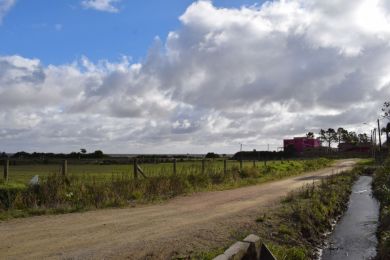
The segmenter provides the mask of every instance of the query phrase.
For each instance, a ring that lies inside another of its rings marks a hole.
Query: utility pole
[[[372,131],[371,129],[371,138],[372,154],[373,158],[375,158],[375,147],[374,136],[376,132],[374,128]]]
[[[382,148],[381,139],[381,131],[379,119],[377,119],[378,127],[379,142],[379,150],[381,153],[381,146]]]
[[[372,132],[374,131],[370,130],[370,135],[371,145],[373,145],[373,135],[372,137],[373,133]]]

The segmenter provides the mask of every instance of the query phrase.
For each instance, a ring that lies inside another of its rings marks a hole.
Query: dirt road
[[[253,221],[256,217],[253,212],[264,211],[290,191],[312,182],[341,169],[350,169],[356,162],[352,160],[337,161],[336,165],[325,169],[278,181],[226,191],[208,192],[179,197],[157,205],[141,206],[134,208],[100,210],[83,213],[34,217],[22,219],[16,219],[0,223],[0,259],[41,259],[45,258],[62,259],[103,259],[116,258],[138,259],[142,258],[155,259],[169,259],[173,252],[184,252],[193,248],[200,249],[225,241],[231,226],[247,220]]]

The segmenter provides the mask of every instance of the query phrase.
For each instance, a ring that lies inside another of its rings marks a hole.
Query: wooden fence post
[[[133,163],[133,169],[134,169],[133,171],[134,175],[134,179],[138,179],[138,171],[137,158],[134,158]]]
[[[224,163],[224,175],[228,174],[227,173],[227,161],[225,158]]]
[[[9,160],[5,160],[4,163],[4,181],[7,182],[9,177]]]
[[[257,161],[253,160],[253,168],[257,167],[256,166],[256,162]]]
[[[243,161],[244,160],[240,159],[240,172],[242,172],[243,166]]]
[[[205,159],[202,159],[202,174],[205,174]]]
[[[173,159],[173,174],[176,175],[177,173],[177,160],[175,159]]]
[[[63,161],[62,170],[62,175],[65,176],[67,175],[67,171],[68,169],[67,164],[67,160],[65,160]]]

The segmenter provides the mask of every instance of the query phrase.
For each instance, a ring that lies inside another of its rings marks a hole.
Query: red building
[[[295,151],[298,153],[302,153],[305,149],[312,148],[321,147],[321,143],[319,139],[304,137],[295,137],[292,139],[285,139],[284,142],[284,148],[286,151],[286,148],[290,146],[294,147]]]

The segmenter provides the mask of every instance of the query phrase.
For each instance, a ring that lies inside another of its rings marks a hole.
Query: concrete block
[[[250,244],[250,246],[248,250],[248,259],[259,259],[260,254],[261,242],[260,237],[257,236],[253,234],[249,235],[242,241]]]
[[[224,252],[224,255],[230,260],[240,260],[246,257],[250,244],[245,242],[237,242],[234,244]]]
[[[258,248],[260,249],[261,244],[261,240],[260,237],[253,234],[251,234],[247,236],[243,241],[243,242],[247,242],[253,244]]]
[[[225,254],[220,254],[222,255],[219,255],[212,260],[228,260],[228,259]]]

